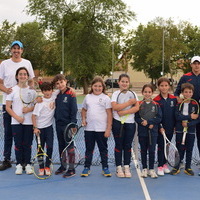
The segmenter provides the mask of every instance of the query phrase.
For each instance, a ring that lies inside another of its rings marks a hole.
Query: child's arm
[[[40,130],[37,128],[37,124],[36,120],[37,116],[33,114],[32,115],[32,116],[33,130],[34,134],[38,136],[40,134]]]
[[[110,137],[112,124],[112,109],[110,108],[108,109],[106,109],[107,117],[107,126],[104,136],[105,137],[107,138]]]
[[[86,118],[86,114],[87,110],[83,108],[82,108],[81,112],[82,122],[82,126],[86,126],[87,125]]]
[[[120,111],[129,106],[134,105],[138,102],[137,101],[136,99],[130,99],[130,100],[124,103],[120,104],[116,103],[118,102],[113,102],[111,103],[113,110],[118,111]]]
[[[118,111],[118,115],[121,116],[128,115],[126,114],[131,114],[135,113],[139,111],[139,102],[136,102],[135,106],[134,106],[131,108],[127,110],[124,110]]]
[[[13,111],[11,107],[12,105],[12,101],[8,101],[7,99],[6,104],[6,111],[15,119],[20,123],[23,123],[24,122],[24,118],[19,116]]]

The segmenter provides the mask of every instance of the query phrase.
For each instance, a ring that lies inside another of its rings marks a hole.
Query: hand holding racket
[[[191,99],[186,99],[182,101],[179,107],[179,111],[182,112],[183,112],[184,104],[185,103],[192,103],[191,113],[188,113],[190,116],[192,120],[194,120],[198,118],[199,114],[199,106],[198,102],[194,99],[189,98]],[[188,126],[187,125],[188,121],[187,120],[183,120],[182,122],[183,128],[184,126],[183,131],[183,135],[181,144],[184,145],[185,145],[185,141],[188,130]]]
[[[166,159],[168,163],[171,167],[177,167],[179,165],[180,161],[180,156],[178,150],[174,144],[170,141],[169,140],[167,137],[163,128],[161,128],[161,132],[163,136],[164,142],[164,154]]]
[[[38,133],[37,138],[37,143],[38,147],[37,152],[34,158],[32,163],[34,175],[39,179],[45,179],[49,178],[52,174],[53,168],[52,162],[50,158],[48,156],[44,151],[42,148],[41,143],[40,136]]]
[[[130,90],[123,90],[118,94],[117,99],[117,101],[115,101],[119,104],[126,104],[126,108],[125,106],[121,111],[124,111],[129,109],[137,102],[135,94]],[[127,114],[120,116],[121,127],[120,130],[120,136],[121,138],[123,133],[123,129],[124,123],[125,123],[127,119],[130,114]]]

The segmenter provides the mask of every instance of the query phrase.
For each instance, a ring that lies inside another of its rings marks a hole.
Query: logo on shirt
[[[175,102],[171,101],[170,107],[174,107],[174,103]]]
[[[66,96],[63,101],[65,103],[69,102],[68,101],[68,98]]]
[[[192,107],[191,112],[194,113],[196,112],[195,107]]]
[[[156,110],[155,106],[153,106],[151,112],[155,112]]]

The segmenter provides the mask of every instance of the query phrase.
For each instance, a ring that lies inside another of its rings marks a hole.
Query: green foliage
[[[45,39],[44,35],[44,31],[42,30],[37,22],[31,22],[29,23],[25,23],[20,25],[22,26],[18,26],[17,29],[15,37],[16,40],[20,40],[23,43],[24,47],[23,57],[31,61],[32,65],[33,65],[34,69],[38,69],[42,68],[42,62],[43,64],[42,56],[44,53],[43,48]]]
[[[10,47],[11,44],[14,39],[15,29],[15,23],[10,24],[6,19],[5,21],[3,21],[1,26],[0,27],[1,31],[0,32],[0,59],[5,59],[9,57]]]

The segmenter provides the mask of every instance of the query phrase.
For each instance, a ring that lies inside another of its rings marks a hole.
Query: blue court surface
[[[18,200],[22,199],[31,200],[41,199],[56,200],[123,200],[162,200],[179,200],[177,199],[186,200],[190,199],[193,200],[200,200],[200,178],[198,175],[199,170],[195,165],[193,168],[195,172],[195,176],[189,176],[183,173],[183,171],[179,174],[175,176],[169,175],[155,179],[147,178],[145,179],[141,178],[145,185],[141,184],[136,170],[132,163],[132,168],[133,178],[120,178],[116,177],[114,164],[110,165],[110,169],[113,175],[112,177],[105,177],[101,175],[101,166],[91,166],[91,173],[89,177],[79,177],[84,166],[79,166],[77,169],[77,175],[70,178],[64,178],[60,175],[54,175],[48,179],[44,180],[40,180],[34,177],[34,175],[14,175],[15,166],[5,171],[0,172],[0,199],[5,200]],[[146,187],[146,198],[142,188]],[[58,166],[59,165],[54,165],[55,170]]]

